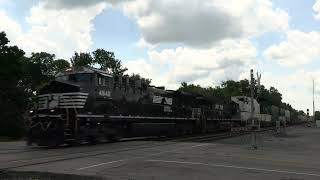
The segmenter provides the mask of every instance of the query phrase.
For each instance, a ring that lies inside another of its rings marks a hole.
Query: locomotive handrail
[[[240,119],[217,119],[207,118],[207,120],[212,121],[216,120],[221,121],[243,121]]]
[[[91,115],[83,114],[79,114],[75,116],[78,117],[91,117],[102,118],[106,116],[102,115]]]
[[[61,115],[54,115],[42,114],[38,114],[31,117],[34,117],[32,118],[41,117],[54,117],[61,118]]]
[[[174,117],[176,118],[172,117],[157,117],[141,116],[109,116],[109,118],[120,119],[163,119],[178,120],[196,120],[196,118],[182,118]]]
[[[77,92],[71,92],[67,93],[52,93],[48,94],[50,93],[39,95],[37,96],[40,97],[44,97],[50,95],[78,95],[82,96],[80,95],[87,96],[88,94],[89,93]]]

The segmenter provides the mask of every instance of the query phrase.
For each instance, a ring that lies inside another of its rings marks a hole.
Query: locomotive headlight
[[[56,111],[53,109],[50,110],[51,114],[52,113]]]
[[[29,113],[31,114],[35,111],[32,110],[30,110]]]

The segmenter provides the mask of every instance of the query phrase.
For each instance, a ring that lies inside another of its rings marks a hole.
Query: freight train
[[[35,107],[30,112],[30,119],[28,127],[27,140],[28,144],[34,143],[41,146],[55,147],[64,144],[80,144],[86,142],[94,144],[100,141],[117,141],[124,137],[153,136],[172,136],[191,133],[200,133],[212,131],[230,130],[233,127],[238,127],[245,126],[248,121],[241,118],[240,104],[230,98],[229,99],[217,98],[206,98],[202,96],[178,91],[166,90],[162,87],[150,86],[145,79],[119,75],[113,75],[105,71],[90,67],[78,67],[70,69],[63,73],[58,74],[56,78],[38,92]]]

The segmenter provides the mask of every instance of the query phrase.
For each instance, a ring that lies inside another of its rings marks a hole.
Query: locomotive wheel
[[[98,143],[97,138],[93,136],[89,136],[87,141],[92,145],[94,145]]]
[[[66,143],[70,146],[78,146],[82,144],[76,140],[71,140],[73,141],[67,141]]]
[[[31,138],[27,138],[26,140],[26,144],[27,146],[31,146],[32,144],[33,143]]]
[[[86,142],[85,139],[79,138],[72,140],[65,142],[70,146],[79,146]]]
[[[59,143],[57,139],[56,138],[52,138],[54,139],[51,139],[49,144],[48,147],[50,149],[58,148],[59,147]]]
[[[107,134],[107,139],[111,142],[119,142],[121,138],[121,135],[119,134],[109,134],[108,136]]]

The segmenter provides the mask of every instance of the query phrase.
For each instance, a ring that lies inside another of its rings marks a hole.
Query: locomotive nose
[[[57,81],[51,81],[48,85],[44,86],[39,92],[40,96],[42,94],[61,93],[76,92],[80,92],[80,86],[78,85],[67,82]]]
[[[66,136],[75,132],[69,132],[69,128],[76,126],[75,119],[76,115],[79,111],[79,110],[84,108],[88,97],[88,93],[80,92],[80,86],[71,83],[58,81],[51,81],[48,85],[44,86],[39,92],[37,99],[36,107],[33,113],[29,113],[32,117],[28,133],[28,144],[34,142],[39,145],[50,146],[56,146],[64,143],[65,139],[70,138]]]

